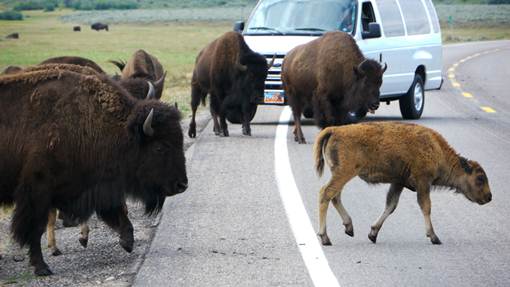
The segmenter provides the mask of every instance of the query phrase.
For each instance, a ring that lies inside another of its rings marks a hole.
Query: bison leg
[[[301,126],[301,116],[302,110],[301,112],[301,107],[293,106],[292,109],[294,121],[294,125],[295,125],[294,129],[295,141],[296,141],[300,144],[306,144],[306,141],[303,134]]]
[[[417,188],[417,192],[418,202],[424,216],[426,229],[426,234],[430,239],[433,244],[441,244],[441,242],[435,233],[432,224],[430,214],[431,214],[431,210],[430,191],[429,193],[430,188],[427,184],[421,184],[423,185]]]
[[[326,229],[326,222],[327,210],[330,202],[333,198],[338,197],[335,204],[341,204],[340,195],[344,186],[348,181],[354,177],[355,173],[344,170],[340,172],[332,171],[333,175],[329,182],[321,188],[319,196],[319,229],[318,236],[320,237],[322,245],[331,245],[331,242],[327,234]],[[348,217],[348,214],[342,206],[342,209]]]
[[[219,97],[217,92],[215,93],[211,93],[210,104],[210,110],[213,120],[213,130],[215,134],[215,135],[219,136],[222,132],[218,119],[220,112],[221,108],[221,104],[219,101]]]
[[[225,113],[221,113],[220,116],[220,123],[221,131],[223,134],[223,136],[228,137],[229,135],[228,127],[227,125]]]
[[[124,202],[123,205],[118,207],[103,211],[98,211],[97,213],[100,218],[109,226],[117,232],[118,232],[120,236],[119,241],[120,245],[128,252],[131,252],[133,249],[134,240],[133,231],[133,227],[127,215],[128,214],[127,207]]]
[[[195,138],[196,136],[196,120],[195,122],[196,112],[198,107],[200,103],[201,99],[205,97],[204,92],[198,87],[194,85],[192,87],[192,97],[191,102],[192,114],[192,118],[189,127],[188,134],[190,138]]]
[[[397,206],[399,201],[399,198],[403,189],[403,186],[396,184],[392,183],[386,197],[386,205],[385,209],[381,215],[375,223],[371,226],[371,230],[368,236],[370,240],[374,243],[376,243],[378,233],[384,222],[389,215],[393,213]]]
[[[242,116],[243,114],[243,120],[242,131],[243,135],[251,136],[251,129],[250,125],[251,117],[252,105],[248,103],[246,103],[243,105],[242,112],[243,110]]]
[[[53,256],[58,256],[62,254],[61,252],[56,245],[55,232],[55,227],[57,216],[57,209],[53,208],[54,209],[51,209],[49,213],[47,226],[46,230],[47,234],[48,247],[50,251]]]
[[[41,237],[44,232],[47,222],[50,209],[49,198],[47,192],[35,191],[33,187],[27,186],[17,187],[15,194],[16,197],[15,202],[16,205],[12,222],[12,230],[14,238],[21,246],[29,245],[30,264],[35,268],[34,273],[38,276],[47,276],[53,274],[44,260],[41,249]]]
[[[80,224],[80,230],[79,243],[85,248],[86,248],[88,244],[89,232],[90,230],[88,224],[85,222]]]
[[[332,198],[332,203],[342,219],[343,223],[345,227],[345,233],[353,238],[354,234],[352,220],[346,209],[344,207],[342,203],[341,196],[341,192],[336,195],[336,196]]]

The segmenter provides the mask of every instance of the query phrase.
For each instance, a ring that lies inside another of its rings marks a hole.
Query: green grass
[[[6,35],[15,32],[20,32],[20,40],[8,40],[1,36],[0,43],[0,70],[9,65],[29,66],[39,63],[45,59],[56,56],[71,55],[85,57],[93,60],[109,73],[115,73],[117,68],[106,62],[111,59],[128,59],[138,49],[144,49],[157,57],[168,72],[163,100],[171,103],[178,102],[180,108],[185,115],[189,114],[190,88],[190,81],[196,55],[208,43],[223,33],[232,29],[232,24],[223,22],[201,22],[137,25],[131,24],[113,25],[109,32],[102,31],[98,32],[92,30],[87,26],[82,26],[82,32],[72,32],[73,23],[61,23],[58,18],[69,13],[69,11],[62,11],[47,13],[34,11],[25,13],[28,17],[23,21],[0,21],[0,35]]]

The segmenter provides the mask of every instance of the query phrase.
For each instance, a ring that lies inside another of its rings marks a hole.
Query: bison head
[[[492,200],[492,196],[486,174],[482,167],[475,161],[468,160],[462,157],[459,157],[460,166],[463,171],[459,179],[460,179],[459,185],[456,191],[461,193],[469,200],[477,203],[482,205],[491,201]]]
[[[383,67],[376,61],[367,59],[365,60],[357,66],[353,68],[354,74],[354,78],[353,87],[354,93],[350,107],[355,111],[373,112],[378,109],[380,101],[380,88],[382,84],[383,73],[386,71],[387,65]]]
[[[134,139],[134,143],[137,147],[137,155],[133,160],[134,184],[139,188],[133,191],[133,195],[145,203],[147,213],[157,212],[162,208],[165,197],[175,195],[185,191],[188,183],[186,172],[182,130],[180,124],[180,112],[175,108],[153,100],[138,101],[135,110],[130,117],[129,130]]]
[[[244,55],[241,59],[241,63],[236,68],[236,78],[233,87],[233,94],[239,95],[248,96],[251,103],[256,103],[258,100],[263,98],[266,78],[269,70],[274,60],[269,64],[267,62],[265,57],[257,53],[251,53]]]

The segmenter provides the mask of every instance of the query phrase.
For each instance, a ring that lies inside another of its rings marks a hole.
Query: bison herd
[[[35,66],[24,68],[9,66],[0,78],[0,205],[15,205],[11,228],[14,239],[22,246],[28,246],[31,263],[37,275],[53,274],[42,256],[40,239],[46,228],[50,251],[56,256],[61,253],[57,247],[54,231],[58,210],[64,217],[80,223],[82,245],[87,246],[89,229],[86,223],[93,213],[119,234],[120,245],[129,253],[133,248],[133,227],[128,217],[126,198],[131,197],[143,203],[147,214],[159,213],[167,197],[184,192],[188,186],[179,109],[161,102],[166,73],[157,58],[140,49],[126,62],[119,60],[109,61],[119,68],[121,75],[107,75],[100,66],[89,59],[65,56],[48,59]],[[355,123],[354,112],[364,114],[375,111],[379,105],[379,91],[386,66],[364,57],[353,39],[343,32],[330,32],[312,42],[296,47],[285,57],[282,69],[282,81],[295,121],[295,141],[306,143],[300,124],[301,113],[312,109],[316,125],[322,129],[314,147],[317,172],[321,174],[326,164],[331,169],[332,179],[321,189],[319,208],[320,217],[319,236],[324,245],[331,244],[326,232],[326,212],[331,201],[343,219],[347,234],[353,235],[352,221],[342,204],[340,196],[342,188],[351,178],[358,176],[370,183],[391,183],[385,212],[372,227],[369,237],[374,243],[384,220],[396,207],[400,193],[404,187],[416,191],[432,244],[441,243],[431,227],[429,188],[435,185],[450,187],[464,194],[469,200],[482,204],[492,200],[487,178],[479,164],[459,156],[438,133],[424,127],[395,123],[372,123],[330,127]],[[191,82],[191,105],[192,115],[187,136],[196,137],[195,117],[198,105],[205,102],[208,94],[215,135],[230,136],[226,120],[230,114],[239,115],[244,135],[251,136],[250,122],[257,104],[263,96],[265,79],[273,62],[249,48],[239,33],[229,31],[206,46],[197,56]],[[97,25],[96,30],[109,28]]]

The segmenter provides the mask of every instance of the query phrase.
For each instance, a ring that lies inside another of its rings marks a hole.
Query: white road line
[[[280,116],[279,124],[277,127],[275,141],[275,171],[280,195],[292,230],[298,247],[315,287],[321,287],[325,286],[338,287],[340,286],[335,276],[331,270],[317,238],[301,198],[300,194],[294,179],[288,155],[287,142],[288,123],[291,116],[291,111],[289,107],[285,107]]]

